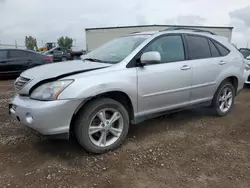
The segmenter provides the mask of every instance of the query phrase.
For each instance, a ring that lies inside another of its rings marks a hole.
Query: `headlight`
[[[75,80],[60,80],[58,81],[52,82],[44,84],[36,88],[31,94],[30,98],[40,100],[56,100],[60,93],[74,81]]]

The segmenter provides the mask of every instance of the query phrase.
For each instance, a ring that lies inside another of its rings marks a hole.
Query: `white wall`
[[[135,32],[152,31],[162,30],[168,28],[165,26],[150,26],[145,27],[136,27],[116,28],[110,28],[98,29],[94,29],[86,30],[86,50],[89,51],[90,51],[103,44],[106,42],[110,41],[112,39],[131,33]],[[209,30],[210,31],[215,33],[226,37],[231,41],[232,35],[232,30],[231,30],[228,28],[211,28],[203,27],[205,28],[199,27],[199,29]]]
[[[1,44],[0,42],[0,49],[11,49],[15,48],[22,49],[26,49],[26,46],[17,45],[7,44]]]

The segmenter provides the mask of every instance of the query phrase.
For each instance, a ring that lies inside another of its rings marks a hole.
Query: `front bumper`
[[[44,135],[48,135],[69,134],[70,124],[72,118],[74,113],[78,106],[82,102],[78,99],[67,100],[43,101],[33,100],[27,97],[16,96],[12,101],[9,106],[9,112],[13,118],[18,120],[23,124],[35,130]]]

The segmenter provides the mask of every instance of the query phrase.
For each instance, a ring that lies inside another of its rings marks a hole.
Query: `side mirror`
[[[248,60],[250,60],[250,55],[245,58]]]
[[[159,52],[155,51],[149,51],[151,52],[147,52],[143,53],[140,59],[140,62],[143,64],[157,64],[161,62],[161,56]]]

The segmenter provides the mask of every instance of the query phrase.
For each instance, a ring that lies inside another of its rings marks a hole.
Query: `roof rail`
[[[187,27],[170,27],[161,31],[165,31],[180,30],[191,30],[195,32],[205,32],[213,35],[217,35],[216,34],[210,31],[206,30],[193,28]]]

